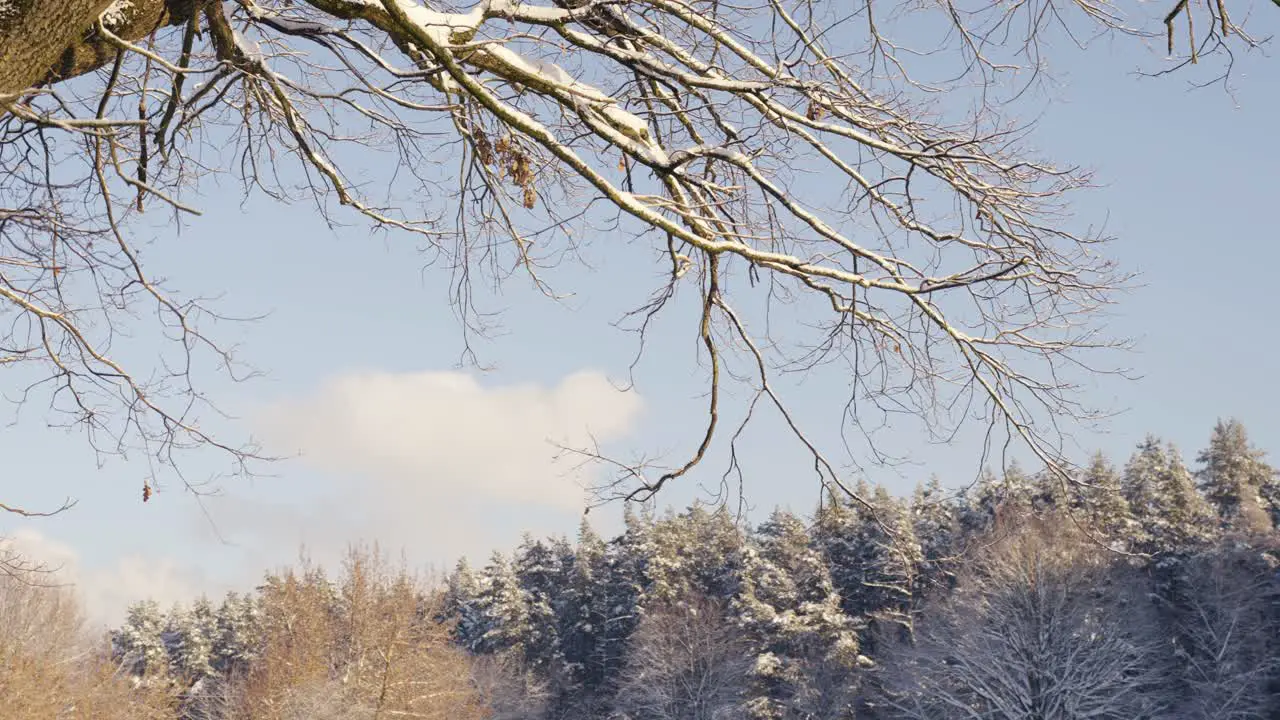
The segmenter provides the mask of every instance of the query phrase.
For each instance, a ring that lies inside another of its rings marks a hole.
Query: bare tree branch
[[[20,405],[38,394],[103,453],[145,452],[157,464],[176,469],[178,452],[211,447],[232,459],[236,473],[265,458],[252,444],[213,437],[199,419],[218,410],[205,396],[198,368],[211,363],[237,381],[253,375],[211,332],[224,318],[204,299],[183,297],[145,269],[130,229],[147,209],[195,218],[201,179],[225,172],[272,199],[308,197],[333,224],[349,218],[420,241],[432,261],[453,269],[455,301],[468,333],[485,331],[472,297],[476,277],[505,280],[518,271],[552,299],[563,297],[541,270],[576,253],[582,238],[650,243],[663,274],[652,301],[636,312],[641,334],[684,286],[698,286],[697,341],[708,362],[707,421],[683,460],[649,474],[634,465],[603,493],[646,498],[702,463],[720,434],[727,384],[741,384],[781,412],[790,431],[812,455],[820,482],[852,492],[791,410],[776,378],[829,363],[850,378],[842,425],[867,439],[892,415],[918,416],[938,441],[976,414],[1067,478],[1061,423],[1098,417],[1080,401],[1074,379],[1097,370],[1098,352],[1121,346],[1096,321],[1126,277],[1097,253],[1105,236],[1071,220],[1068,202],[1090,177],[1037,158],[1023,143],[1028,128],[1004,119],[998,73],[1013,66],[1039,70],[1039,42],[1049,23],[1135,33],[1110,5],[1083,0],[966,8],[947,1],[910,11],[937,15],[951,31],[948,47],[966,60],[960,76],[946,81],[916,79],[910,52],[899,38],[909,10],[758,0],[732,5],[694,0],[557,0],[552,4],[482,0],[464,10],[395,0],[49,2],[22,0],[0,22],[0,251],[0,366],[28,371],[32,383],[9,398]],[[141,332],[168,350],[153,368],[119,361],[120,338]],[[977,100],[980,110],[959,117],[937,101],[942,89]],[[379,166],[399,173],[383,193],[353,178]],[[1245,38],[1216,4],[1214,33]],[[1030,18],[1022,36],[1007,35],[1017,22]],[[868,442],[870,461],[889,461]],[[57,34],[30,34],[57,22]],[[1183,4],[1168,19],[1191,15]]]

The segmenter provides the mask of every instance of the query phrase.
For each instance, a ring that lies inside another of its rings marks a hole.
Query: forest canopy
[[[669,720],[748,718],[939,720],[988,718],[1050,720],[1224,717],[1263,720],[1280,709],[1280,477],[1251,443],[1239,422],[1218,423],[1207,446],[1189,466],[1170,444],[1149,437],[1120,469],[1098,455],[1066,496],[1049,475],[1011,469],[955,496],[931,480],[905,499],[877,487],[861,487],[875,513],[836,494],[806,518],[780,508],[752,527],[722,507],[627,513],[621,533],[605,539],[584,521],[576,539],[526,537],[518,546],[473,565],[464,559],[441,582],[425,583],[375,547],[353,547],[336,573],[311,562],[268,573],[256,590],[164,609],[152,601],[137,602],[99,648],[89,678],[115,673],[133,682],[111,685],[130,706],[153,708],[157,718],[224,720],[244,718],[370,718],[382,716]],[[38,628],[17,622],[4,625],[11,659],[70,652],[54,622]],[[58,594],[6,583],[0,598],[30,616]],[[70,683],[48,693],[48,701],[73,702],[85,686]]]

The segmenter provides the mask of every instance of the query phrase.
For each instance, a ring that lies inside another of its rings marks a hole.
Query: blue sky
[[[5,468],[0,490],[6,501],[46,507],[75,496],[78,506],[54,519],[0,518],[0,528],[74,568],[108,613],[140,593],[168,600],[252,583],[267,566],[291,561],[303,541],[323,560],[352,540],[380,540],[418,564],[449,564],[461,553],[481,561],[490,547],[510,547],[524,530],[573,533],[579,517],[566,467],[552,465],[546,436],[565,433],[581,441],[579,426],[586,421],[620,454],[652,453],[673,461],[693,447],[704,411],[692,316],[659,327],[630,396],[611,391],[607,378],[621,383],[636,345],[608,324],[642,301],[653,286],[643,248],[595,237],[586,252],[595,270],[563,268],[553,278],[575,297],[557,306],[517,280],[481,300],[487,309],[502,310],[502,332],[475,344],[488,372],[458,367],[463,338],[448,302],[448,274],[424,265],[411,240],[370,235],[358,221],[332,231],[306,202],[281,206],[259,196],[245,203],[231,184],[200,199],[205,215],[177,233],[161,230],[145,256],[187,293],[226,293],[218,308],[231,314],[271,312],[263,321],[223,328],[222,337],[243,344],[242,355],[269,375],[248,385],[213,384],[222,405],[242,418],[228,428],[264,433],[279,453],[306,446],[306,456],[269,467],[270,476],[220,483],[221,496],[198,502],[171,482],[146,506],[139,497],[145,464],[111,459],[100,469],[79,436],[48,430],[37,413],[0,433]],[[1111,334],[1135,339],[1136,351],[1119,360],[1142,376],[1133,383],[1099,379],[1088,388],[1090,402],[1125,410],[1100,432],[1077,431],[1081,447],[1106,451],[1120,464],[1147,432],[1178,443],[1190,460],[1218,417],[1237,416],[1259,446],[1280,457],[1280,410],[1272,274],[1280,259],[1273,209],[1280,200],[1275,126],[1280,113],[1280,69],[1260,52],[1238,58],[1228,95],[1220,86],[1191,90],[1194,73],[1164,78],[1136,78],[1134,68],[1159,66],[1159,58],[1125,42],[1054,55],[1055,88],[1034,137],[1045,155],[1092,168],[1103,187],[1076,198],[1075,211],[1119,237],[1107,252],[1141,277],[1107,320]],[[807,511],[819,493],[802,452],[769,419],[753,431],[744,454],[747,498],[760,509],[783,503]],[[891,430],[889,441],[918,464],[870,475],[902,493],[934,470],[954,484],[973,477],[979,450],[972,432],[946,447],[926,445],[911,427]],[[802,419],[839,459],[829,376],[815,376],[788,390]],[[678,506],[697,496],[696,480],[716,484],[725,462],[721,444],[704,471],[662,498]],[[617,505],[593,511],[592,520],[607,530],[616,522]],[[212,474],[219,466],[197,460],[192,476]]]

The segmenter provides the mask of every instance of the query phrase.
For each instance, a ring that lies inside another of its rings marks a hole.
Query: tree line
[[[154,601],[137,602],[104,644],[72,643],[74,607],[58,592],[7,581],[3,587],[2,693],[15,719],[51,717],[316,720],[409,717],[656,720],[883,718],[887,720],[1142,718],[1271,718],[1280,712],[1280,578],[1277,567],[1280,479],[1237,422],[1221,422],[1191,468],[1168,443],[1146,439],[1120,469],[1099,454],[1069,484],[1013,466],[954,493],[933,479],[902,499],[877,486],[859,488],[870,505],[830,496],[807,518],[779,508],[753,528],[725,508],[694,507],[661,515],[628,505],[621,533],[606,540],[584,521],[576,539],[528,537],[509,553],[496,552],[479,568],[463,560],[439,583],[424,582],[374,548],[353,548],[336,576],[311,563],[269,574],[255,591],[163,610]],[[109,711],[87,710],[89,698],[111,698]]]

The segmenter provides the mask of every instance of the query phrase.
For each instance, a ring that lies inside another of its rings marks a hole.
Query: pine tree
[[[863,585],[868,603],[876,609],[868,615],[882,625],[881,630],[890,632],[900,628],[910,632],[913,622],[913,597],[923,559],[921,546],[915,534],[914,525],[908,508],[902,500],[893,496],[882,485],[874,492],[875,517],[865,516],[861,525],[863,554],[866,564]]]
[[[572,550],[565,552],[564,544],[558,542],[553,546],[526,534],[514,556],[513,569],[524,598],[526,634],[521,643],[524,649],[527,667],[541,678],[561,680],[565,670],[560,635],[560,621],[568,600],[566,595],[573,568]]]
[[[650,595],[653,582],[651,572],[656,551],[652,516],[646,512],[638,513],[628,504],[623,510],[624,530],[622,534],[608,543],[605,553],[606,574],[599,602],[603,609],[603,627],[593,628],[598,646],[598,660],[606,678],[614,675],[625,665],[627,644],[641,617],[643,600]]]
[[[530,633],[528,619],[528,608],[524,592],[510,563],[502,553],[495,551],[483,572],[482,589],[477,601],[481,629],[473,651],[482,654],[493,654],[511,652],[522,656]]]
[[[1025,471],[1016,459],[1010,461],[1004,472],[1000,486],[1001,513],[1034,511],[1052,506],[1059,494],[1058,489],[1046,481],[1050,479],[1045,473],[1031,474]]]
[[[234,675],[246,670],[259,654],[261,634],[258,606],[252,596],[228,592],[215,614],[215,633],[211,648],[211,658],[213,669],[224,675]]]
[[[1122,478],[1122,489],[1124,497],[1140,527],[1140,532],[1135,539],[1135,545],[1141,547],[1151,544],[1146,530],[1152,523],[1152,518],[1157,512],[1159,489],[1159,478],[1166,464],[1164,449],[1158,439],[1149,435],[1138,447],[1125,466]]]
[[[607,593],[609,570],[605,544],[584,518],[580,526],[571,573],[564,593],[566,600],[560,619],[561,648],[566,666],[571,674],[573,689],[578,692],[593,693],[601,688],[608,677],[607,656],[605,649],[605,634],[611,609]]]
[[[648,573],[651,583],[647,596],[656,602],[679,604],[683,599],[697,595],[716,603],[727,603],[737,594],[741,578],[745,540],[742,531],[728,511],[722,507],[710,512],[699,504],[683,513],[669,516],[654,525],[652,537],[654,553],[650,561]]]
[[[835,716],[847,703],[848,697],[837,689],[851,687],[849,679],[859,659],[856,629],[852,620],[840,610],[840,599],[835,590],[825,559],[813,544],[803,523],[791,513],[778,510],[757,530],[747,554],[747,567],[740,594],[732,606],[738,623],[750,640],[756,657],[752,668],[748,712],[755,718],[811,717]]]
[[[168,675],[169,656],[164,639],[166,620],[155,600],[146,600],[135,603],[128,608],[125,623],[111,635],[113,654],[125,669],[132,675],[145,678]]]
[[[842,598],[842,609],[850,616],[868,618],[876,630],[892,632],[896,629],[909,629],[911,622],[911,607],[919,570],[923,559],[909,511],[903,502],[889,494],[883,487],[877,487],[870,495],[874,511],[840,505],[825,507],[817,522],[817,541],[824,549],[835,585]]]
[[[1071,496],[1068,505],[1076,520],[1118,549],[1132,548],[1139,537],[1141,528],[1126,499],[1121,476],[1102,453],[1096,453],[1088,466],[1081,471],[1078,484],[1072,484],[1070,488]]]
[[[1068,505],[1071,499],[1070,482],[1064,479],[1061,474],[1046,470],[1029,475],[1030,491],[1028,507],[1033,515],[1042,516],[1053,514]]]
[[[484,625],[479,603],[482,588],[480,580],[464,556],[459,560],[446,580],[446,587],[441,610],[442,619],[453,622],[452,633],[454,642],[470,651],[475,651],[484,632]]]
[[[1038,495],[1044,496],[1043,484],[1038,487],[1035,480],[1022,471],[1019,465],[1015,462],[1010,464],[1002,478],[985,469],[976,483],[965,488],[960,494],[957,514],[961,536],[965,542],[987,535],[995,530],[1004,517],[1019,516],[1036,510]],[[1040,497],[1040,505],[1051,504],[1052,500],[1048,497]]]
[[[1215,508],[1224,525],[1241,530],[1261,533],[1272,529],[1277,480],[1275,469],[1265,462],[1265,453],[1251,446],[1243,424],[1233,419],[1218,422],[1212,433],[1209,446],[1198,455],[1197,461],[1201,466],[1195,475],[1206,498]]]
[[[1212,541],[1217,534],[1213,510],[1199,493],[1193,477],[1176,448],[1170,445],[1165,452],[1169,459],[1167,472],[1163,476],[1161,509],[1167,521],[1162,527],[1168,531],[1168,538],[1162,541],[1157,537],[1157,543],[1171,549],[1178,548],[1195,549]]]
[[[861,618],[866,616],[868,609],[861,601],[860,589],[863,571],[858,541],[861,518],[859,511],[846,500],[842,499],[833,493],[816,512],[813,533],[813,542],[822,552],[835,588],[840,596],[842,611],[849,616]],[[859,481],[854,490],[858,497],[867,498],[871,493],[870,487],[863,481]]]
[[[1141,551],[1164,556],[1182,555],[1193,551],[1214,538],[1217,523],[1212,509],[1198,493],[1193,478],[1173,445],[1163,445],[1155,437],[1147,437],[1126,466],[1123,483],[1125,495],[1142,529],[1137,545]]]
[[[948,589],[953,586],[959,550],[958,539],[959,524],[956,503],[948,497],[937,476],[932,476],[928,484],[915,488],[910,506],[910,514],[916,538],[920,545],[922,562],[917,578],[915,592],[917,605],[931,595]]]
[[[178,608],[169,616],[164,634],[167,638],[171,638],[170,653],[171,672],[176,677],[183,679],[191,685],[214,673],[213,664],[213,646],[218,633],[216,612],[208,600],[202,597],[194,603],[190,610]]]

